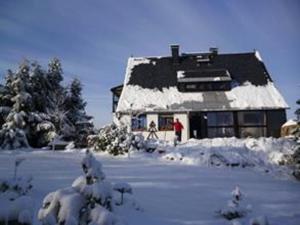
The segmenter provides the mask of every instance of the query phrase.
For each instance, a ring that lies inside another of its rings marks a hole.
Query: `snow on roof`
[[[124,84],[127,84],[130,79],[130,76],[132,72],[132,69],[136,66],[142,64],[149,64],[150,62],[150,60],[144,57],[130,57],[128,60],[126,71],[125,79]]]
[[[258,60],[262,62],[263,62],[262,58],[258,50],[255,50],[255,55]]]
[[[297,121],[296,121],[292,119],[289,120],[285,123],[282,125],[282,127],[291,126],[297,125],[298,124]]]
[[[177,71],[177,79],[184,78],[185,76],[185,71]]]
[[[203,92],[197,92],[191,93],[185,92],[181,92],[175,87],[163,88],[163,90],[143,88],[136,85],[125,85],[120,98],[117,109],[117,112],[127,112],[131,110],[140,111],[198,111],[221,110],[263,109],[284,108],[288,108],[287,104],[279,92],[271,81],[268,81],[267,85],[257,86],[254,85],[249,82],[246,82],[240,86],[234,87],[229,91]]]

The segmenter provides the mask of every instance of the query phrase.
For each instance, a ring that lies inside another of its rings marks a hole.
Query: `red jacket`
[[[173,128],[174,126],[175,131],[180,131],[184,128],[182,124],[179,122],[174,122],[173,124],[172,122]]]

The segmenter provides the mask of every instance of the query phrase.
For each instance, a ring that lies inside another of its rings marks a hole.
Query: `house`
[[[133,132],[142,132],[146,138],[149,125],[153,120],[157,126],[157,134],[160,139],[174,140],[174,132],[170,123],[177,118],[181,121],[184,127],[182,135],[183,141],[192,138],[199,138],[230,137],[235,136],[240,138],[268,136],[279,137],[282,124],[286,122],[286,110],[288,106],[273,82],[260,56],[258,51],[246,53],[219,53],[217,48],[212,48],[206,53],[180,53],[178,45],[171,45],[171,55],[154,57],[129,57],[125,77],[124,84],[111,89],[113,96],[113,120],[118,124],[128,125]]]

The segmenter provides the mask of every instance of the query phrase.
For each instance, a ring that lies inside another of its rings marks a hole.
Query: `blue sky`
[[[95,117],[95,121],[98,126],[108,123],[111,119],[111,99],[110,88],[123,82],[127,58],[131,55],[138,56],[169,55],[169,44],[179,43],[183,52],[207,51],[210,46],[218,46],[221,52],[251,52],[254,48],[259,50],[268,69],[277,86],[291,107],[288,113],[288,117],[292,117],[296,107],[295,102],[300,96],[300,1],[296,0],[254,0],[250,1],[228,0],[211,1],[191,0],[131,0],[109,0],[105,1],[95,0],[71,0],[67,1],[59,0],[0,0],[0,78],[2,82],[6,70],[10,68],[16,68],[19,62],[26,58],[39,61],[43,65],[47,65],[49,59],[56,56],[60,58],[64,69],[66,82],[75,77],[80,78],[84,86],[84,96],[88,103],[87,109],[89,113]]]

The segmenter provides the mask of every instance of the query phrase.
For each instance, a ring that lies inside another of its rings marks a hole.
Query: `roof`
[[[285,123],[282,125],[282,127],[295,126],[299,125],[297,124],[299,123],[295,120],[291,119],[289,120]]]
[[[255,52],[250,53],[228,54],[219,54],[214,56],[210,63],[201,63],[197,63],[197,56],[202,54],[185,54],[180,57],[180,63],[177,65],[173,65],[172,57],[158,57],[144,58],[148,59],[148,63],[141,63],[133,67],[128,84],[131,85],[137,85],[143,88],[157,89],[162,90],[162,88],[176,86],[177,84],[177,71],[197,70],[201,69],[202,70],[214,69],[216,70],[225,69],[229,71],[233,79],[242,84],[247,81],[249,81],[255,85],[265,85],[271,79],[264,63],[257,58]],[[141,58],[130,58],[136,62],[142,62]]]
[[[284,108],[288,108],[288,106],[279,92],[274,85],[270,76],[258,52],[230,54],[195,53],[191,54],[181,54],[179,58],[179,63],[174,64],[172,56],[162,57],[130,57],[128,61],[123,89],[118,106],[117,111],[139,110],[148,111],[194,111],[223,110]],[[178,81],[187,82],[191,80],[204,82],[217,81],[231,81],[232,89],[228,91],[199,92],[191,93],[178,91],[177,87]]]

